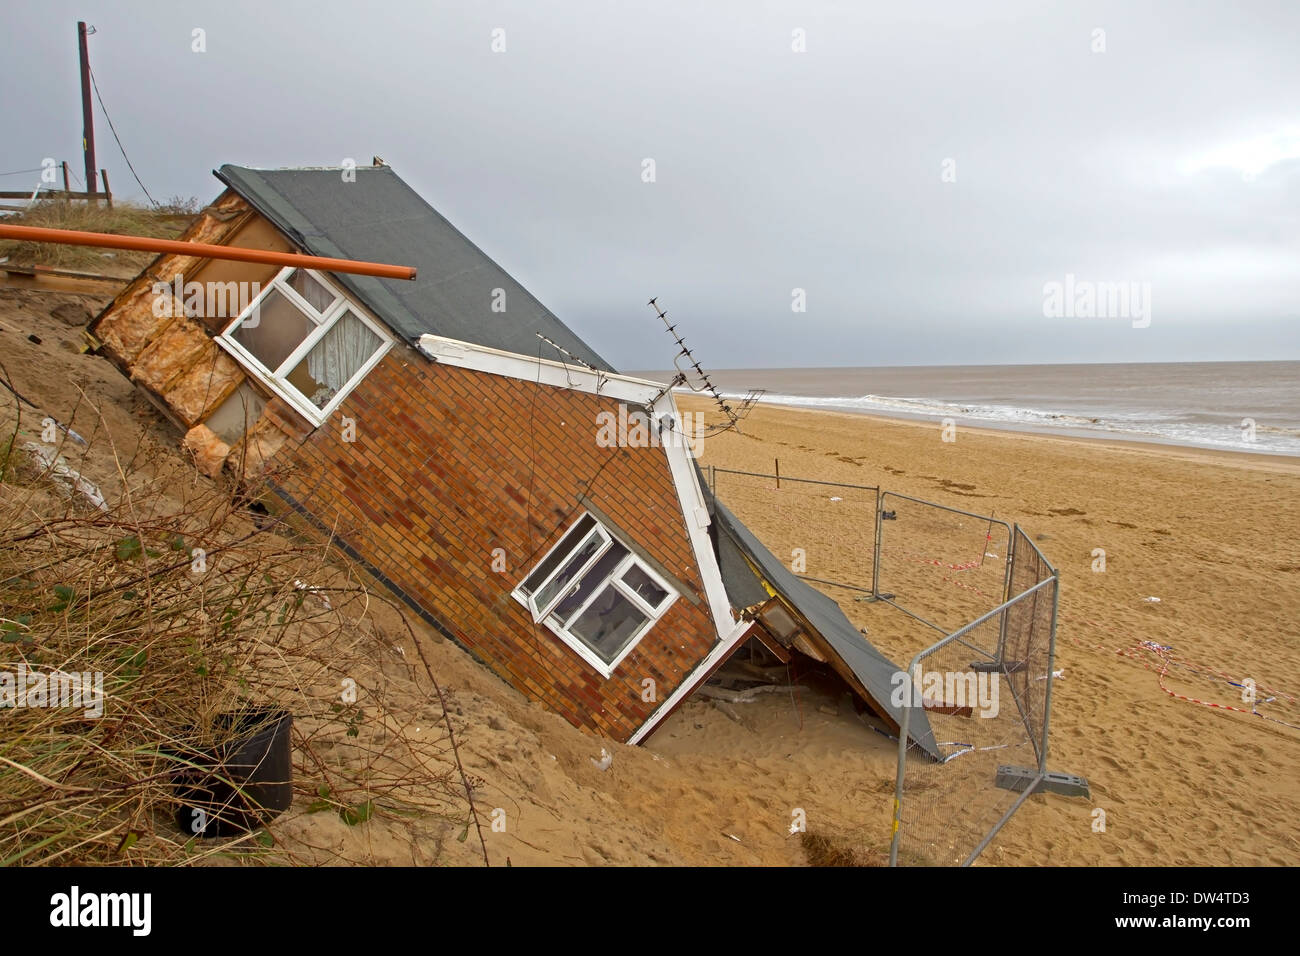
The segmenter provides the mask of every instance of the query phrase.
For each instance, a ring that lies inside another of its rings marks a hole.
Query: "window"
[[[223,346],[314,424],[322,425],[345,396],[383,356],[392,341],[379,325],[360,312],[318,272],[291,267],[283,270],[217,339]]]
[[[640,639],[666,611],[677,597],[676,592],[588,513],[583,515],[515,590],[514,596],[529,609],[535,621],[546,625],[607,679]]]

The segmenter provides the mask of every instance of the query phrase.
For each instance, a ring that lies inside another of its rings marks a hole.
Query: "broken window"
[[[590,514],[584,514],[516,589],[513,595],[529,608],[534,620],[547,626],[607,678],[641,638],[666,611],[678,594]]]
[[[314,424],[322,424],[342,399],[387,350],[392,342],[379,326],[362,314],[319,273],[293,267],[283,270],[217,340]]]

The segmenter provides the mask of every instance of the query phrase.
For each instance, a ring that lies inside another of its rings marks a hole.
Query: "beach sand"
[[[771,473],[778,458],[783,490],[769,480],[717,474],[717,491],[777,552],[806,543],[808,574],[870,586],[870,494],[791,483],[793,477],[868,485],[1019,523],[1058,569],[1062,586],[1048,769],[1083,775],[1091,783],[1091,801],[1044,794],[1030,798],[981,859],[982,864],[1300,864],[1300,729],[1170,696],[1161,686],[1160,661],[1139,642],[1166,644],[1185,666],[1171,668],[1162,683],[1175,694],[1249,709],[1229,681],[1250,678],[1279,697],[1259,712],[1298,725],[1300,673],[1300,459],[959,428],[952,442],[943,442],[940,425],[761,405],[735,430],[702,441],[701,466]],[[790,807],[809,802],[809,831],[820,816],[834,833],[857,834],[868,847],[886,842],[895,745],[854,719],[852,709],[808,696],[801,702],[769,696],[744,713],[752,733],[698,703],[672,718],[648,744],[705,773],[728,773],[735,792],[768,791],[775,777],[790,788]],[[910,542],[902,521],[887,525],[881,585],[944,623],[992,606],[989,569],[972,568],[988,526],[967,521],[942,560],[938,568],[924,560],[943,535],[925,534]],[[899,664],[940,636],[887,606],[853,601],[854,592],[830,587],[829,592],[889,657]],[[686,395],[679,407],[715,419],[708,402]],[[1106,832],[1094,832],[1094,807],[1105,810]],[[898,499],[900,519],[925,510]],[[1093,570],[1098,547],[1105,551],[1105,572]]]
[[[1049,768],[1088,777],[1092,801],[1041,794],[1030,799],[979,860],[980,864],[1300,864],[1300,732],[1247,714],[1216,710],[1167,695],[1148,652],[1122,657],[1145,640],[1171,645],[1188,662],[1294,694],[1300,686],[1300,546],[1300,460],[958,429],[955,443],[942,442],[938,425],[759,405],[741,427],[703,442],[701,465],[770,473],[779,458],[783,483],[715,472],[718,492],[782,559],[795,547],[805,548],[809,574],[861,585],[870,583],[874,492],[801,485],[795,477],[871,485],[1020,523],[1059,569],[1063,586]],[[738,722],[705,700],[689,700],[639,748],[598,740],[518,693],[411,614],[406,616],[446,695],[493,865],[782,865],[808,862],[801,839],[789,830],[801,809],[809,834],[833,838],[870,864],[884,862],[889,840],[897,745],[862,719],[840,686],[796,664],[792,680],[803,688],[734,706]],[[77,352],[75,328],[50,315],[57,304],[103,305],[88,298],[11,291],[0,295],[0,326],[11,383],[40,408],[23,418],[29,431],[47,413],[91,435],[112,435],[115,453],[102,438],[80,467],[110,495],[118,482],[118,452],[154,473],[192,475],[167,424],[109,363]],[[989,524],[971,519],[925,523],[925,510],[892,497],[899,521],[887,523],[881,586],[936,620],[959,624],[990,604],[1000,579],[1002,545],[985,539]],[[337,814],[310,812],[318,780],[313,769],[301,781],[294,809],[274,825],[275,838],[303,859],[325,850],[357,863],[481,865],[482,849],[461,815],[449,820],[382,813],[362,827],[347,826]],[[420,746],[430,731],[430,690],[405,672],[418,655],[396,610],[376,600],[368,623],[387,636],[375,658],[395,744]],[[880,649],[900,665],[937,635],[887,606],[856,601],[860,591],[829,590]],[[1179,670],[1164,680],[1176,692],[1240,707],[1236,688]],[[1294,701],[1261,705],[1262,713],[1300,725]],[[1107,811],[1106,832],[1092,832],[1094,807]],[[1106,550],[1106,572],[1092,572],[1094,548]],[[711,413],[709,404],[688,396],[682,409]],[[594,763],[604,747],[614,758],[603,773]],[[509,824],[501,833],[488,828],[496,810]],[[340,725],[328,744],[347,745]]]

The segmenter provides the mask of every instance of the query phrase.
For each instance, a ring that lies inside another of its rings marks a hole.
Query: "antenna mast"
[[[677,375],[668,388],[681,384],[696,392],[708,392],[727,419],[726,423],[711,427],[704,437],[734,428],[738,429],[739,422],[745,417],[763,394],[764,389],[750,389],[737,408],[733,408],[726,400],[704,371],[682,336],[678,333],[676,324],[669,322],[666,311],[659,307],[656,296],[647,302],[662,322],[680,350],[673,360]],[[691,383],[689,375],[681,369],[681,358],[686,358],[688,364],[701,384],[697,387]]]

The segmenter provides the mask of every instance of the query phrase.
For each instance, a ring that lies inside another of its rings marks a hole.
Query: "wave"
[[[1188,422],[1185,415],[1154,411],[1144,412],[1107,411],[1094,415],[1009,405],[954,402],[928,398],[874,395],[821,397],[767,392],[760,401],[779,405],[938,420],[950,418],[959,423],[977,423],[1008,429],[1096,433],[1100,436],[1257,453],[1300,455],[1300,429],[1259,423],[1254,429],[1254,441],[1246,441],[1239,423]],[[724,399],[741,400],[745,394],[723,390]]]

